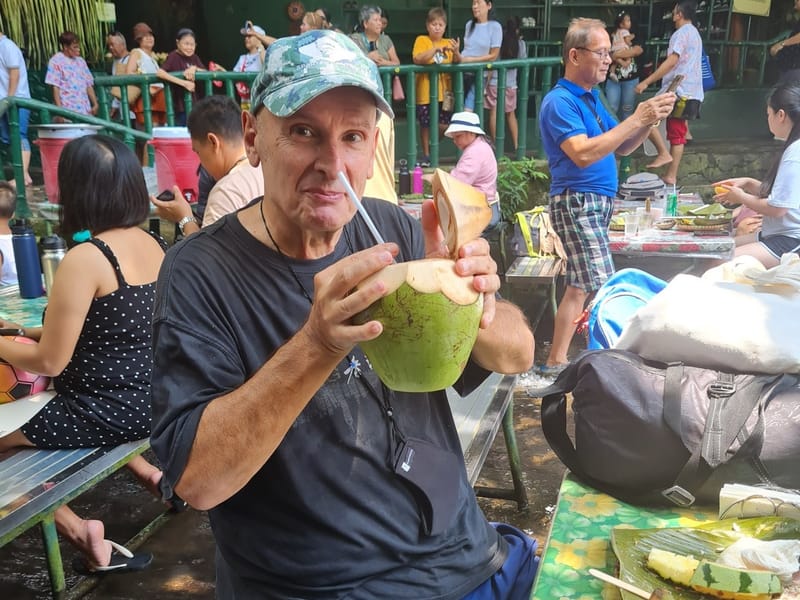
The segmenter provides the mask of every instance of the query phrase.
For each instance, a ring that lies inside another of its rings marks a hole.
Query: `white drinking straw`
[[[338,180],[343,184],[350,198],[365,221],[370,231],[378,244],[383,244],[385,242],[368,213],[364,208],[363,205],[350,184],[345,174],[342,171],[338,171]]]

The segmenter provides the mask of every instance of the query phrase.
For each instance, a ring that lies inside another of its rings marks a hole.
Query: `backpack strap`
[[[535,257],[541,256],[537,249],[534,249],[533,242],[531,235],[531,226],[538,215],[540,215],[542,211],[542,207],[535,207],[534,209],[527,211],[522,211],[515,213],[519,227],[521,233],[525,242],[528,256]]]
[[[707,392],[709,404],[702,438],[687,446],[691,456],[676,478],[674,485],[661,492],[664,497],[680,506],[689,506],[695,502],[695,493],[708,479],[716,467],[730,459],[727,455],[729,449],[738,436],[742,442],[742,431],[748,419],[759,404],[769,383],[775,381],[774,377],[756,376],[738,383],[732,374],[719,372],[716,381],[709,385]],[[680,380],[669,376],[665,380],[664,403],[665,420],[675,429],[676,407],[680,407]],[[759,423],[747,438],[759,432],[763,442],[763,410],[759,410]],[[676,433],[680,433],[680,413],[677,413],[678,425]],[[752,444],[761,445],[761,441],[755,438]]]

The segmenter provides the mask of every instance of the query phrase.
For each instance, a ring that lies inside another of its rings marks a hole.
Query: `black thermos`
[[[399,159],[399,194],[401,197],[411,193],[411,177],[408,168],[406,159]]]

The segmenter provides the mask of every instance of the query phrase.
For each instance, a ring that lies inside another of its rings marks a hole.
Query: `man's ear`
[[[568,59],[575,65],[579,64],[578,63],[577,58],[577,49],[575,48],[571,48],[568,53]]]
[[[215,153],[219,153],[222,148],[222,144],[221,139],[216,133],[208,132],[206,141],[214,151]]]
[[[256,125],[256,117],[248,111],[242,111],[242,117],[243,139],[246,154],[252,167],[257,167],[260,163],[260,158],[255,147],[255,141],[257,132]]]

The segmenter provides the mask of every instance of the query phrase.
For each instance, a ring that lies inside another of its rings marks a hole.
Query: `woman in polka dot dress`
[[[0,338],[0,356],[21,369],[53,377],[57,395],[32,419],[16,431],[0,438],[0,452],[12,447],[65,448],[113,445],[150,436],[151,323],[156,280],[164,253],[158,242],[139,226],[149,215],[149,198],[140,164],[132,151],[115,139],[97,135],[78,138],[65,145],[59,161],[58,178],[62,206],[61,234],[79,241],[91,237],[68,251],[57,269],[42,327],[24,331],[39,344],[22,344]],[[81,519],[66,506],[56,512],[57,529],[83,552],[89,570],[110,565],[113,545],[105,539],[102,521]],[[128,465],[140,481],[157,497],[161,471],[139,456]]]

